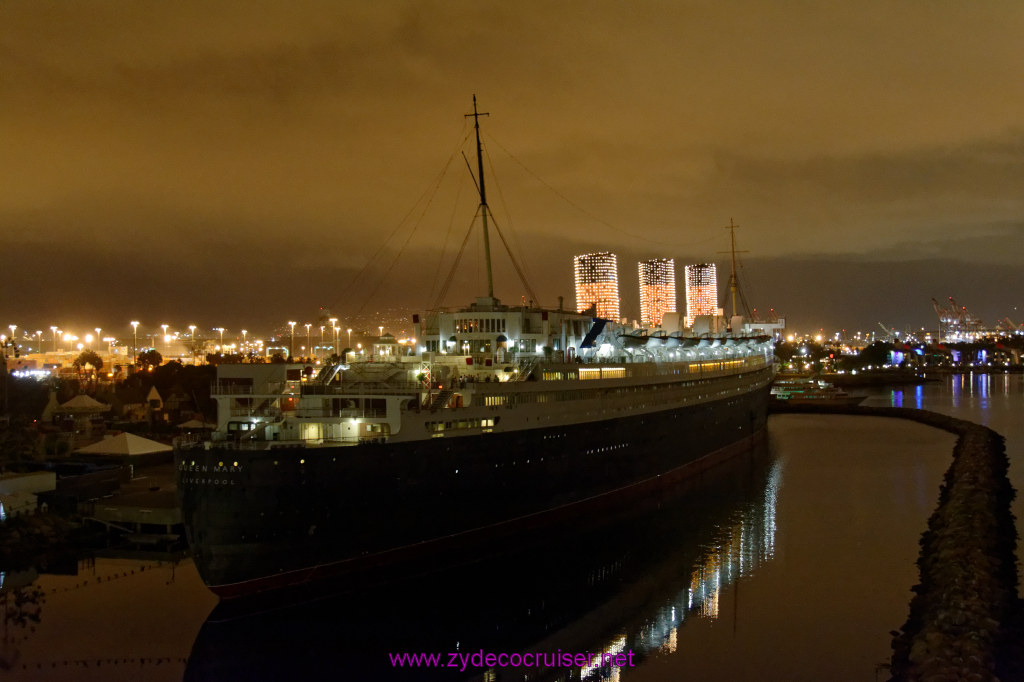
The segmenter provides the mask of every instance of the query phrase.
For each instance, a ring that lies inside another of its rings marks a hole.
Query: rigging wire
[[[465,143],[468,138],[468,131],[458,143],[442,168],[405,214],[395,227],[381,243],[360,269],[341,290],[338,298],[327,308],[332,309],[341,301],[346,299],[357,282],[367,274],[370,268],[401,228],[405,225],[416,210],[425,200],[429,206],[448,171],[457,152]],[[363,303],[356,314],[363,310],[371,297],[378,289],[384,278],[382,278],[369,296],[362,297]],[[394,268],[394,262],[387,269],[388,274]],[[405,245],[411,239],[411,235],[406,240]],[[419,218],[426,212],[426,206]],[[413,232],[415,232],[417,225],[413,225]]]
[[[503,244],[517,274],[523,286],[534,302],[541,303],[527,280],[525,275],[517,260],[513,254],[504,235],[492,213],[491,216],[493,225],[499,236]]]
[[[492,181],[497,188],[499,200],[510,229],[512,244],[515,248],[519,262],[522,265],[525,275],[528,264],[523,254],[523,250],[518,238],[518,234],[512,222],[511,212],[504,198],[502,187],[499,177],[494,168],[493,160],[486,147],[484,149],[491,172]],[[513,256],[506,243],[506,251],[509,251],[509,255],[515,265],[516,256]],[[521,276],[521,280],[526,280],[525,276]],[[526,289],[530,290],[528,284]]]
[[[432,310],[437,310],[442,307],[443,301],[453,280],[466,246],[473,231],[473,226],[475,223],[478,212],[470,222],[464,238],[456,255],[455,260],[445,280],[432,308]]]
[[[444,258],[454,227],[455,218],[459,208],[459,200],[461,197],[462,183],[456,183],[456,195],[449,220],[448,227],[439,257],[438,257],[433,280],[427,296],[428,302],[435,292],[436,292]]]
[[[451,164],[451,160],[454,158],[454,154],[449,158],[449,162],[438,178],[435,184],[416,221],[414,222],[408,235],[393,259],[379,279],[374,287],[368,296],[364,297],[362,303],[355,313],[357,316],[362,313],[369,302],[374,297],[388,277],[404,253],[413,236],[431,205],[438,189]]]

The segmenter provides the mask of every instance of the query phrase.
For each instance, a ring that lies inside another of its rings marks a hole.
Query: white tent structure
[[[96,443],[77,449],[75,453],[88,454],[123,456],[130,457],[149,454],[171,452],[174,448],[165,444],[128,433],[122,433],[116,436],[108,437]]]
[[[214,423],[209,423],[196,419],[192,419],[177,425],[177,428],[182,429],[191,429],[195,430],[204,429],[213,430],[218,426]]]
[[[60,405],[57,411],[75,414],[88,414],[101,413],[110,410],[110,405],[102,403],[87,395],[81,394]]]

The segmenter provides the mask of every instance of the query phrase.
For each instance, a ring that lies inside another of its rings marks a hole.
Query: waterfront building
[[[712,263],[689,264],[685,268],[685,277],[687,316],[687,326],[692,326],[696,316],[712,316],[719,315],[716,265]]]
[[[596,306],[596,317],[619,321],[619,296],[617,272],[617,259],[615,254],[608,252],[598,252],[589,254],[578,255],[574,257],[574,265],[576,304],[577,312],[582,312],[592,306]]]
[[[676,312],[676,284],[674,264],[674,259],[657,258],[642,261],[638,263],[640,288],[641,318],[642,324],[647,327],[662,326],[664,312]]]

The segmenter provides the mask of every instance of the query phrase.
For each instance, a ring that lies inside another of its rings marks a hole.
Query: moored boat
[[[858,405],[866,399],[866,395],[851,394],[827,382],[812,378],[776,378],[771,391],[772,398],[776,401],[791,405],[821,404],[839,406],[853,406]]]

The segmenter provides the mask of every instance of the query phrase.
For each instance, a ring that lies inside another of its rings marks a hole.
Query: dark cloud
[[[855,275],[883,263],[908,291],[933,271],[924,265],[893,268],[892,263],[935,264],[952,280],[958,262],[975,274],[944,283],[960,299],[1017,305],[1008,298],[1024,212],[1024,92],[1018,87],[1024,8],[1017,3],[898,5],[878,1],[840,7],[794,2],[573,2],[243,3],[74,3],[39,1],[0,4],[0,135],[0,225],[7,247],[0,258],[7,279],[0,314],[12,316],[141,315],[118,307],[158,306],[152,314],[179,319],[201,314],[173,308],[186,301],[221,319],[234,311],[269,321],[296,316],[295,308],[340,299],[339,307],[366,309],[431,297],[474,210],[464,162],[472,94],[479,94],[488,156],[490,200],[543,300],[571,299],[569,262],[573,253],[613,249],[631,283],[636,257],[675,256],[679,262],[720,258],[729,236],[721,228],[735,217],[740,247],[768,273],[758,288],[789,310],[807,309],[795,295],[811,281],[838,273],[864,290],[824,287],[865,302],[884,296],[875,278]],[[841,301],[818,309],[819,320],[864,325],[871,312]],[[471,240],[462,284],[452,284],[453,296],[480,290],[479,247]],[[524,294],[512,269],[499,265],[502,297],[515,300]],[[96,306],[73,282],[87,279],[107,293]],[[351,288],[343,283],[366,267],[364,275]],[[448,162],[436,194],[430,187]],[[623,284],[627,310],[635,295]]]

